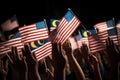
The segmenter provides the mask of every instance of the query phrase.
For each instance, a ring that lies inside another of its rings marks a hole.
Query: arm
[[[28,66],[28,80],[41,80],[41,78],[38,71],[38,63],[33,52],[32,54],[29,46],[30,45],[24,45],[24,47],[22,51],[24,56],[26,57],[26,61]]]
[[[70,67],[72,68],[75,73],[77,80],[86,80],[85,77],[85,76],[80,65],[79,65],[77,61],[73,55],[73,54],[70,42],[68,41],[63,45],[63,49],[64,49],[69,61]]]
[[[65,69],[66,61],[63,54],[62,55],[61,47],[60,43],[58,46],[55,42],[55,44],[52,44],[52,55],[54,66],[54,80],[66,80]]]
[[[8,56],[9,61],[9,65],[12,72],[11,71],[12,75],[12,80],[27,80],[27,65],[25,59],[25,57],[21,56],[21,58],[19,54],[18,56],[17,48],[16,47],[12,47],[12,51],[11,52]]]

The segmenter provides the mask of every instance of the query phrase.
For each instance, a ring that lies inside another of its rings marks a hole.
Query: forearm
[[[85,80],[85,76],[82,70],[82,69],[73,55],[69,55],[68,57],[69,61],[69,63],[71,67],[75,73],[77,80]]]
[[[102,80],[101,74],[100,71],[99,64],[94,65],[96,66],[94,69],[94,79],[97,80]]]

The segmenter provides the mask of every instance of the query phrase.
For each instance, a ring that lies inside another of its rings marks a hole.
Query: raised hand
[[[41,80],[38,70],[38,63],[35,57],[35,55],[36,54],[32,53],[31,52],[29,45],[25,44],[27,45],[24,45],[24,48],[22,50],[23,54],[26,58],[26,60],[28,68],[28,79],[31,80]]]
[[[100,72],[99,63],[97,57],[92,54],[90,54],[89,57],[89,61],[90,65],[88,66],[92,66],[92,69],[91,69],[93,72],[94,76],[94,80],[102,80],[102,78]]]
[[[6,80],[7,75],[8,71],[8,60],[5,61],[5,65],[4,66],[3,61],[4,60],[0,59],[0,73],[1,77],[0,80],[2,77],[2,80]]]
[[[115,62],[115,64],[119,62],[120,60],[120,49],[117,44],[116,46],[113,41],[114,40],[112,40],[109,38],[106,40],[107,52],[111,60],[112,64],[114,64]]]
[[[53,43],[55,44],[52,44],[52,56],[54,68],[54,80],[65,80],[66,79],[65,75],[65,71],[66,61],[62,52],[61,48],[61,44],[56,45],[58,44],[57,43]]]
[[[11,52],[8,56],[9,61],[9,65],[12,71],[12,77],[13,79],[11,80],[27,80],[27,69],[28,71],[26,60],[25,62],[25,57],[19,55],[17,51],[17,47],[12,47],[12,51]]]

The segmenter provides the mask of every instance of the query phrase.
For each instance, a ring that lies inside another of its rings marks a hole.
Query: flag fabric
[[[73,50],[79,48],[81,48],[82,44],[82,37],[80,32],[78,30],[78,34],[75,35],[69,38],[71,45]]]
[[[102,43],[100,37],[99,39],[99,34],[101,34],[101,32],[99,32],[97,33],[88,35],[88,39],[89,43],[90,52],[93,54],[102,50],[106,49],[105,44],[104,46],[103,41]]]
[[[56,30],[56,28],[58,25],[60,21],[59,19],[50,19],[50,31],[53,31],[55,28]]]
[[[6,53],[10,52],[10,49],[7,47],[6,46],[7,43],[5,42],[0,42],[0,56],[6,55]]]
[[[46,57],[52,53],[52,45],[49,39],[48,32],[47,24],[46,24],[45,20],[43,21],[37,22],[37,23],[26,26],[19,28],[20,34],[21,34],[21,38],[23,43],[28,43],[30,45],[31,51],[35,53],[37,60],[37,61],[41,61],[40,60]]]
[[[13,15],[12,17],[1,24],[1,28],[3,32],[9,31],[17,27],[19,27],[19,26],[16,15]]]
[[[80,24],[81,22],[80,21],[70,9],[68,9],[67,13],[63,16],[58,25],[57,28],[50,33],[51,41],[54,43],[55,42],[63,44],[72,34],[77,28]]]
[[[21,27],[20,26],[19,31],[21,35],[21,38],[23,43],[26,43],[39,40],[44,38],[47,39],[48,37],[48,31],[47,26],[45,21],[46,20],[42,21],[26,26]]]
[[[12,37],[11,38],[11,39],[7,41],[5,41],[5,47],[9,48],[10,50],[7,51],[11,51],[11,47],[13,46],[17,47],[18,52],[21,53],[22,51],[23,46],[24,46],[21,40],[21,37],[19,32],[18,32]]]
[[[120,23],[119,21],[116,25],[118,38],[119,44],[120,46]]]
[[[35,53],[37,60],[37,61],[41,61],[39,60],[43,59],[48,56],[52,54],[52,45],[50,41],[50,39],[43,39],[41,40],[30,42],[29,43],[31,50],[31,51]]]
[[[81,39],[82,43],[89,45],[88,39],[88,35],[93,34],[97,33],[96,32],[96,30],[95,29],[87,30],[82,30],[84,29],[81,30],[82,40]]]
[[[95,25],[94,24],[94,28],[99,32],[100,32],[102,33],[98,34],[103,43],[106,44],[105,40],[109,37],[113,40],[115,44],[118,44],[117,31],[114,20],[110,20],[102,22],[101,22]]]

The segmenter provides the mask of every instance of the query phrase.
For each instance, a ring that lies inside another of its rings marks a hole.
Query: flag
[[[75,35],[69,38],[71,45],[73,50],[79,48],[81,48],[82,44],[82,37],[80,32],[78,30],[78,34]]]
[[[21,53],[22,51],[23,46],[24,46],[21,40],[21,37],[19,32],[18,32],[13,36],[12,36],[10,40],[6,41],[5,42],[5,47],[9,48],[10,50],[7,51],[11,51],[11,47],[13,46],[17,47],[18,52]]]
[[[58,25],[60,21],[59,19],[50,19],[50,31],[53,31],[55,28],[56,30],[56,28]]]
[[[39,40],[44,38],[45,39],[49,38],[48,37],[48,31],[47,26],[45,21],[46,20],[42,21],[26,26],[21,27],[20,26],[19,31],[21,35],[22,42],[25,43]]]
[[[5,42],[0,42],[0,56],[6,55],[6,53],[10,52],[10,49],[7,47],[6,46],[7,43]]]
[[[102,50],[106,49],[105,45],[102,43],[100,37],[99,39],[99,34],[101,34],[101,32],[99,32],[97,33],[88,35],[88,38],[90,51],[92,54]]]
[[[102,32],[99,34],[98,34],[103,43],[106,44],[106,42],[105,42],[108,37],[109,37],[113,40],[115,44],[118,44],[117,33],[117,31],[114,20],[110,20],[102,22],[101,22],[95,25],[94,27],[98,32]]]
[[[119,44],[120,42],[120,23],[119,21],[116,25],[118,38]]]
[[[58,25],[57,28],[50,33],[51,41],[54,43],[55,42],[63,44],[72,34],[77,28],[80,24],[81,22],[80,21],[75,15],[72,11],[73,10],[68,9],[67,13],[63,16]]]
[[[34,42],[29,42],[30,47],[32,52],[34,52],[36,56],[37,61],[41,61],[39,60],[43,59],[49,55],[53,54],[52,53],[52,45],[50,41],[50,39],[40,39],[42,40],[32,41]]]
[[[96,32],[96,30],[95,29],[87,30],[82,30],[84,29],[81,30],[82,40],[81,39],[82,43],[89,45],[88,40],[88,35],[93,34],[97,33]]]
[[[17,20],[16,15],[13,15],[12,17],[1,24],[1,28],[3,32],[9,31],[15,29],[13,28],[19,27],[18,21]]]
[[[21,34],[22,42],[24,43],[28,43],[30,45],[31,51],[35,53],[37,60],[38,61],[39,61],[44,58],[51,54],[52,52],[52,45],[49,39],[48,32],[47,24],[46,24],[45,20],[43,21],[37,22],[37,23],[26,26],[19,28],[19,30]]]

